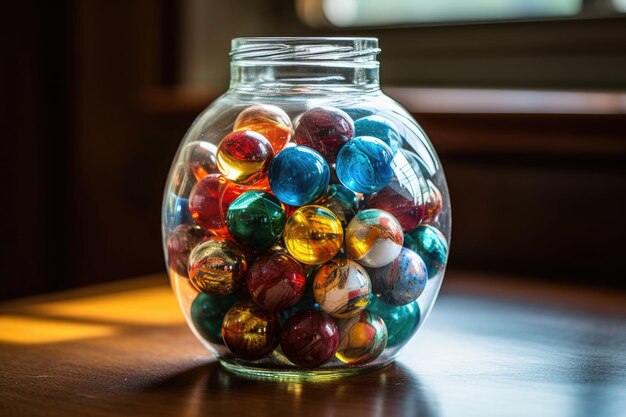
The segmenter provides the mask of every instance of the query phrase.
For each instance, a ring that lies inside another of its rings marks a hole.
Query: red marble
[[[338,153],[345,143],[352,139],[354,132],[354,123],[348,114],[339,109],[330,107],[319,107],[308,110],[298,118],[294,135],[294,139],[297,144],[307,146],[316,150],[326,159],[329,164],[334,163]]]
[[[221,205],[222,195],[229,182],[225,178],[218,174],[210,174],[199,181],[192,189],[189,198],[189,208],[194,221],[199,225],[205,229],[216,234],[224,236],[229,235],[224,216],[225,212]]]
[[[244,184],[248,185],[255,184],[267,178],[270,163],[274,156],[274,151],[269,141],[262,134],[248,130],[242,130],[233,132],[226,136],[220,143],[217,152],[217,164],[218,168],[223,175],[230,180],[240,184]]]
[[[422,223],[427,224],[431,224],[436,222],[443,208],[443,198],[440,190],[429,180],[427,180],[428,186],[428,190],[424,196],[426,211],[424,218]]]
[[[425,186],[425,182],[409,182],[401,183],[395,178],[388,186],[371,196],[367,204],[368,208],[376,208],[387,212],[393,215],[398,221],[405,232],[413,230],[424,221],[427,214],[427,207],[424,200],[426,196],[421,186]]]
[[[302,310],[297,312],[287,319],[283,326],[280,338],[280,345],[283,352],[288,359],[296,365],[305,368],[315,368],[322,365],[332,358],[339,344],[339,333],[338,328],[333,319],[325,313],[315,310]]]
[[[197,225],[183,224],[176,227],[169,236],[167,242],[167,249],[169,266],[178,274],[188,278],[188,261],[191,250],[201,242],[211,237],[207,232]]]
[[[299,301],[305,292],[306,284],[306,278],[302,267],[297,261],[287,254],[281,253],[273,253],[269,255],[262,256],[255,261],[248,273],[247,286],[248,292],[254,301],[259,307],[271,311],[280,311],[293,306]]]

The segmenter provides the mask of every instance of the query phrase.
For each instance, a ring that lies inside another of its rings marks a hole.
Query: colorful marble
[[[216,156],[217,152],[217,147],[209,142],[201,141],[193,141],[183,146],[181,150],[181,158],[185,165],[188,176],[198,181],[211,174],[219,173]]]
[[[280,327],[278,316],[275,312],[270,312],[256,306],[253,302],[250,301],[237,304],[230,308],[226,314],[223,321],[222,332],[223,341],[228,348],[236,357],[247,360],[256,360],[266,356],[273,352],[278,345],[280,338]]]
[[[423,220],[423,223],[428,224],[435,223],[443,209],[443,198],[440,190],[436,187],[432,181],[427,180],[428,187],[428,191],[424,196],[424,200],[426,208],[426,213]]]
[[[428,225],[421,225],[412,232],[405,234],[404,246],[418,254],[425,263],[428,273],[429,280],[431,279],[444,271],[448,253],[448,246],[445,236],[439,230],[432,226]]]
[[[247,284],[248,292],[255,303],[260,307],[266,310],[273,311],[280,311],[293,306],[301,299],[304,294],[306,286],[306,278],[302,267],[297,261],[287,254],[279,253],[259,257],[252,265],[248,273]]]
[[[400,255],[387,266],[380,268],[372,268],[368,269],[372,283],[373,293],[385,303],[396,306],[406,305],[416,300],[421,294],[425,288],[428,280],[428,273],[424,262],[421,257],[411,250],[403,247]]]
[[[390,147],[381,140],[373,137],[361,136],[363,137],[357,137],[348,142],[340,151],[337,157],[336,166],[336,172],[341,183],[351,190],[358,193],[370,194],[380,190],[387,186],[393,177],[394,172],[391,165],[393,158],[393,153]]]
[[[371,284],[369,276],[365,269],[353,261],[344,259],[334,259],[325,264],[317,271],[313,284],[313,294],[321,309],[334,318],[343,318],[354,317],[366,308],[370,298]]]
[[[294,212],[292,216],[287,219],[283,239],[287,250],[297,261],[307,264],[322,264],[333,258],[341,248],[344,235],[340,220],[329,209],[320,206],[310,205],[302,207]]]
[[[233,243],[229,240],[222,238],[213,238],[200,244],[193,249],[189,257],[189,264],[188,273],[190,280],[194,286],[200,291],[208,294],[222,296],[235,293],[241,286],[244,282],[247,270],[247,261],[242,251]]]
[[[296,123],[294,139],[297,144],[307,146],[316,150],[330,163],[334,163],[338,153],[343,146],[353,137],[354,131],[354,123],[348,114],[341,110],[331,107],[318,107],[309,110],[300,115]]]
[[[347,227],[348,222],[352,219],[359,209],[361,202],[361,198],[348,188],[340,184],[331,184],[322,197],[317,199],[314,204],[325,207],[332,211],[338,218],[344,228]]]
[[[227,186],[228,182],[225,178],[218,174],[211,174],[198,181],[192,189],[189,198],[189,210],[195,222],[206,230],[222,236],[229,234],[225,221],[224,211],[221,205],[222,194]]]
[[[367,267],[379,268],[389,264],[399,255],[402,249],[403,239],[403,233],[402,228],[394,216],[384,211],[376,209],[369,209],[358,212],[350,222],[346,230],[346,246],[348,254],[350,258]]]
[[[217,150],[217,166],[221,173],[228,179],[239,184],[251,185],[259,182],[267,178],[269,166],[274,156],[274,152],[270,143],[264,136],[259,133],[248,130],[241,130],[228,134],[220,143]]]
[[[356,137],[365,136],[374,137],[379,139],[386,143],[391,149],[394,155],[402,146],[402,138],[398,131],[397,126],[390,120],[378,115],[370,115],[356,120],[354,121],[355,131],[354,136]]]
[[[285,226],[286,218],[284,211],[279,201],[273,195],[262,191],[254,190],[245,192],[235,199],[230,205],[226,214],[226,224],[231,235],[242,245],[260,250],[268,249],[276,243],[280,237]]]
[[[307,309],[298,312],[289,317],[284,324],[281,332],[280,343],[281,348],[286,357],[297,366],[305,368],[315,368],[321,366],[332,358],[339,344],[339,334],[337,326],[332,318],[323,312]]]
[[[338,323],[339,331],[339,344],[335,357],[341,361],[351,366],[365,364],[373,361],[380,356],[386,347],[388,336],[388,330],[383,319],[374,313],[367,311],[363,311],[355,317],[342,320]]]
[[[418,329],[421,315],[419,305],[417,301],[401,306],[393,306],[383,302],[375,296],[372,296],[369,304],[366,310],[378,315],[385,322],[388,334],[387,343],[387,348],[400,347],[408,342]]]
[[[316,150],[303,146],[296,146],[285,149],[276,156],[270,165],[269,174],[269,181],[272,191],[281,202],[294,206],[302,206],[310,203],[323,194],[329,184],[330,176],[330,170],[326,161]]]
[[[222,333],[222,328],[224,317],[227,312],[241,297],[237,295],[222,296],[218,296],[200,293],[194,300],[191,306],[190,313],[192,321],[196,330],[202,337],[206,341],[217,344],[223,344]]]
[[[191,251],[202,241],[209,238],[208,233],[198,226],[193,224],[181,224],[174,229],[167,239],[167,256],[169,267],[173,269],[176,273],[184,277],[188,277],[188,262]]]
[[[189,199],[181,197],[172,192],[168,192],[165,199],[165,203],[163,209],[163,223],[165,230],[169,232],[179,225],[193,223],[193,219],[189,209]]]
[[[248,130],[257,132],[263,135],[271,144],[275,154],[281,151],[290,139],[293,132],[293,127],[290,119],[286,112],[277,106],[271,105],[254,105],[243,110],[236,118],[233,129],[234,131],[243,130]]]

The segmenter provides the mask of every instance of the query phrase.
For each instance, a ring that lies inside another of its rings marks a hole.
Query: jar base
[[[358,367],[333,367],[313,369],[279,368],[281,367],[243,365],[233,358],[220,358],[219,361],[222,367],[231,372],[244,376],[264,379],[281,380],[296,380],[319,381],[329,380],[359,375],[379,370],[389,366],[394,362],[392,360],[380,363],[365,365]]]

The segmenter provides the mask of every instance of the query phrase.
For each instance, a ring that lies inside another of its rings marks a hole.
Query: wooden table
[[[281,382],[244,378],[223,370],[185,327],[182,316],[164,275],[149,277],[0,304],[0,416],[247,416],[421,416],[626,416],[626,298],[623,293],[598,291],[591,282],[588,288],[562,287],[497,277],[483,277],[449,272],[443,291],[428,322],[391,367],[370,374],[325,382]]]

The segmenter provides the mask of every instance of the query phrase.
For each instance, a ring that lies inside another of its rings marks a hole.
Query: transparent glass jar
[[[436,299],[445,272],[450,234],[450,203],[444,173],[429,139],[409,113],[380,90],[377,38],[240,38],[232,40],[230,89],[200,114],[185,136],[174,159],[165,189],[162,227],[164,251],[171,283],[188,323],[196,336],[228,370],[270,376],[323,377],[353,374],[389,364],[425,321]]]

